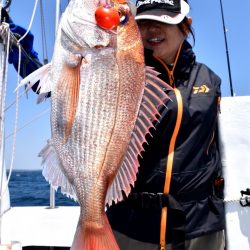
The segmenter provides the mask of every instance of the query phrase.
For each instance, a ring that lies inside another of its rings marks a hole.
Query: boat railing
[[[55,208],[55,190],[50,184],[50,204],[49,208],[51,209]]]

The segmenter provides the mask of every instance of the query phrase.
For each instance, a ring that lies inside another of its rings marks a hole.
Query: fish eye
[[[129,16],[128,13],[129,9],[122,6],[121,6],[118,11],[120,18],[120,23],[121,25],[125,25],[128,21],[129,20]]]
[[[120,23],[121,25],[125,25],[128,21],[128,19],[129,19],[127,14],[125,15],[120,15]]]

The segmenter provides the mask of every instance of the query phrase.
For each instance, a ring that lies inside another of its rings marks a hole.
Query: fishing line
[[[17,129],[17,133],[18,132],[26,127],[37,120],[44,115],[50,111],[50,108],[49,108],[45,110],[40,113],[32,119],[26,123],[22,126]],[[9,135],[5,137],[5,140],[12,136],[14,133],[13,133],[9,134]]]
[[[16,102],[16,100],[15,100],[7,106],[4,111],[5,112],[9,110]],[[26,94],[26,93],[25,89],[20,95],[19,93],[18,100],[25,94]]]

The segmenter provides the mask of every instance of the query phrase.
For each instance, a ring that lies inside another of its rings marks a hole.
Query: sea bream
[[[105,213],[105,205],[123,200],[123,194],[128,195],[136,179],[136,174],[139,166],[138,157],[143,150],[143,145],[146,141],[145,136],[159,116],[158,108],[165,105],[168,100],[166,92],[169,88],[167,84],[162,81],[157,77],[158,73],[151,68],[145,68],[143,46],[138,28],[128,4],[124,1],[114,1],[113,6],[104,7],[117,9],[121,19],[119,25],[109,30],[102,28],[96,23],[95,12],[100,4],[98,0],[71,0],[62,17],[58,28],[52,61],[36,71],[22,81],[21,85],[29,84],[28,89],[39,80],[40,102],[49,91],[51,95],[51,130],[52,138],[40,154],[43,160],[43,176],[55,187],[61,186],[61,191],[76,199],[79,203],[81,209],[79,221],[71,249],[100,250],[114,250],[119,249]]]

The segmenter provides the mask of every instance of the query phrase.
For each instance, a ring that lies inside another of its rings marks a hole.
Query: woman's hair
[[[179,23],[178,26],[182,33],[186,36],[188,36],[190,33],[192,36],[194,44],[195,42],[195,37],[193,29],[191,23],[192,23],[190,19],[187,17],[185,17],[182,22]],[[186,0],[184,1],[188,3],[188,1]]]

